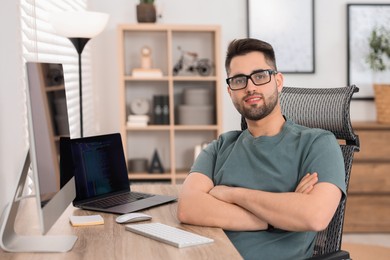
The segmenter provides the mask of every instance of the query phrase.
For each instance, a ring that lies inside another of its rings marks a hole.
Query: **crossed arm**
[[[278,193],[267,192],[237,187],[215,186],[209,178],[203,174],[194,172],[189,175],[184,183],[179,197],[178,212],[178,217],[181,222],[197,225],[219,227],[228,230],[246,231],[257,230],[266,230],[269,224],[284,230],[295,231],[318,231],[326,228],[338,206],[341,196],[341,191],[335,185],[328,183],[317,183],[318,179],[316,173],[306,175],[301,181],[294,192]]]

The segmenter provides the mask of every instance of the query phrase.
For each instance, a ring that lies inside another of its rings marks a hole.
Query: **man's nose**
[[[246,90],[248,92],[252,92],[257,89],[257,87],[253,82],[251,78],[248,78],[248,80]]]

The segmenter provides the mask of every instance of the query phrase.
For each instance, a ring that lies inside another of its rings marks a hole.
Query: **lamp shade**
[[[105,13],[85,11],[62,11],[60,12],[53,12],[49,14],[49,19],[53,27],[58,35],[64,36],[68,38],[92,38],[99,34],[105,27],[108,21],[109,15]]]

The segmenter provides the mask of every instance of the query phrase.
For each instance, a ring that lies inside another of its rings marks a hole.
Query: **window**
[[[79,102],[78,63],[78,55],[73,45],[66,37],[57,36],[48,19],[48,14],[53,11],[72,10],[85,10],[87,5],[87,0],[20,0],[20,9],[22,40],[22,49],[23,63],[28,62],[45,62],[62,63],[64,68],[64,74],[67,98],[68,112],[71,137],[80,137],[80,132]],[[93,131],[94,121],[94,117],[91,67],[91,54],[87,45],[82,54],[83,104],[84,136]],[[24,66],[22,67],[23,75],[26,75]],[[26,86],[28,80],[24,79],[24,85]]]

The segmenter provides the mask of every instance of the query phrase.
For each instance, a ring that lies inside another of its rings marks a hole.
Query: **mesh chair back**
[[[348,191],[349,180],[354,152],[359,150],[359,141],[358,136],[354,134],[350,119],[350,104],[353,94],[359,90],[355,85],[341,88],[304,88],[284,87],[281,92],[280,99],[283,115],[298,124],[313,128],[319,128],[331,131],[339,140],[344,140],[345,144],[340,144],[344,159],[346,176],[345,177],[346,186]],[[342,234],[346,201],[346,197],[343,197],[334,216],[326,229],[317,234],[313,256],[323,255],[329,253],[339,251],[341,247]],[[244,118],[242,118],[241,125],[242,130],[248,128]]]

